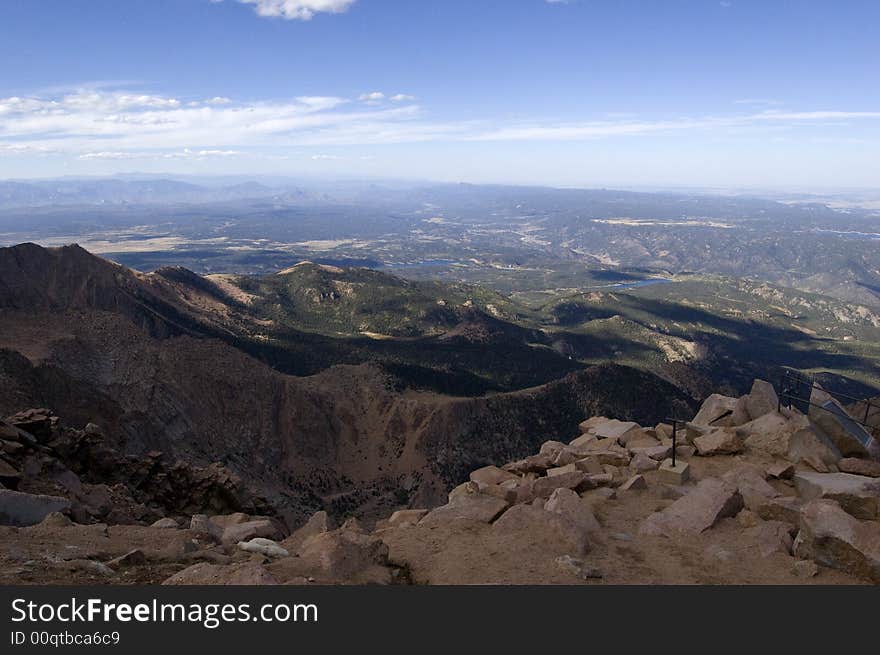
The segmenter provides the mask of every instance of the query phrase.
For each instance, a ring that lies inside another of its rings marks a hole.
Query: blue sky
[[[832,2],[633,0],[222,0],[2,0],[0,10],[0,178],[145,172],[387,176],[457,181],[530,183],[572,186],[880,187],[880,38],[880,3],[870,0]]]

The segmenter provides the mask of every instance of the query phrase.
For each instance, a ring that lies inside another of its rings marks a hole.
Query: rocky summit
[[[156,451],[140,457],[120,453],[99,424],[70,429],[48,409],[26,409],[1,421],[0,583],[213,584],[794,584],[880,583],[880,479],[870,454],[843,456],[833,437],[812,417],[779,405],[771,384],[757,380],[749,394],[740,398],[710,395],[690,421],[649,426],[605,416],[581,417],[578,429],[564,440],[548,440],[522,458],[475,467],[438,502],[424,505],[402,504],[375,520],[344,519],[321,510],[296,522],[221,464],[195,467]]]

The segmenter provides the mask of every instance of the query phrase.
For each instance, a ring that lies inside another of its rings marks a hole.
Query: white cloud
[[[365,93],[360,95],[358,100],[371,104],[376,104],[380,102],[385,99],[385,93],[378,91],[373,91],[375,92]]]
[[[238,0],[242,3],[254,5],[257,15],[265,17],[280,18],[288,20],[310,20],[317,13],[344,13],[354,4],[355,0]]]
[[[252,155],[280,156],[294,148],[444,141],[565,141],[708,132],[724,135],[789,130],[804,126],[812,131],[805,136],[819,137],[838,136],[827,132],[827,126],[880,120],[880,111],[815,110],[811,111],[770,110],[718,116],[681,117],[652,120],[612,115],[599,120],[565,122],[488,120],[478,121],[429,121],[419,105],[403,102],[412,98],[399,94],[389,97],[377,90],[353,101],[338,96],[302,96],[287,100],[239,102],[221,95],[192,105],[166,95],[92,89],[53,96],[0,98],[0,154],[22,156],[61,155],[86,161],[138,158],[169,159],[202,159]]]
[[[415,100],[415,97],[411,95],[399,93],[394,95],[390,97],[390,100],[394,102],[400,102],[411,101]]]

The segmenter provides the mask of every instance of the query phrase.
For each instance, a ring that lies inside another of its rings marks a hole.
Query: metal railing
[[[864,418],[860,420],[853,416],[844,408],[846,418],[870,431],[876,428],[868,423],[872,408],[880,411],[880,403],[875,402],[868,398],[860,398],[837,392],[833,393],[825,389],[816,383],[813,376],[793,369],[786,368],[783,373],[778,396],[778,410],[782,409],[785,400],[789,409],[793,407],[805,414],[809,414],[809,408],[813,407],[838,416],[838,413],[822,405],[812,402],[812,391],[816,389],[821,390],[839,403],[841,398],[865,404]]]

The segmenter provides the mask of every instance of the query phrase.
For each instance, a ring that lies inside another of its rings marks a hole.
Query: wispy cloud
[[[356,0],[239,0],[240,3],[253,5],[256,12],[260,17],[279,18],[289,20],[309,20],[319,13],[344,13],[354,4]]]
[[[832,136],[824,128],[857,122],[880,121],[880,111],[813,110],[799,111],[772,109],[741,114],[669,118],[653,120],[626,115],[571,122],[474,120],[430,120],[431,114],[412,102],[411,96],[373,91],[353,99],[336,96],[301,96],[286,100],[239,102],[225,95],[193,100],[128,91],[88,89],[55,97],[0,97],[0,156],[34,156],[58,154],[85,161],[142,158],[169,159],[200,159],[251,156],[258,151],[272,152],[274,157],[300,147],[343,146],[438,141],[571,141],[704,132],[731,134],[810,127],[812,137]]]

